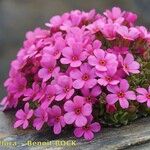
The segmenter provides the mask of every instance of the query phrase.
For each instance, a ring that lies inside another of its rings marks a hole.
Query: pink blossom
[[[44,90],[44,95],[43,99],[40,100],[44,101],[48,101],[50,105],[52,103],[56,96],[56,89],[54,85],[49,85],[45,87],[47,88]]]
[[[121,86],[110,86],[108,85],[107,87],[108,91],[112,92],[114,94],[108,94],[106,98],[107,103],[111,105],[117,103],[115,102],[119,101],[120,106],[124,109],[129,107],[129,103],[128,100],[135,100],[136,98],[136,96],[134,92],[132,91],[128,91],[129,87],[129,85],[127,81],[128,80],[123,80],[125,79],[121,80],[120,85]]]
[[[115,20],[123,16],[124,14],[125,13],[120,11],[122,10],[118,7],[113,7],[111,11],[110,10],[106,10],[103,14],[109,18],[113,20]]]
[[[131,27],[129,28],[125,26],[121,26],[117,29],[117,33],[121,35],[124,39],[130,40],[134,40],[138,38],[140,33],[141,32],[137,31],[139,30],[134,27]]]
[[[118,65],[117,59],[116,55],[103,51],[105,50],[100,49],[96,49],[95,51],[94,49],[94,56],[89,56],[88,61],[90,65],[95,66],[95,68],[99,71],[107,71],[107,69],[111,67],[111,69],[112,67],[115,71]]]
[[[128,53],[124,59],[123,58],[120,54],[119,59],[123,68],[124,71],[128,76],[130,72],[131,73],[136,74],[140,72],[139,70],[140,66],[140,64],[138,62],[134,61],[134,58],[132,54]]]
[[[117,109],[114,104],[110,105],[111,104],[107,104],[106,107],[106,112],[109,113],[113,113],[117,111]]]
[[[146,102],[148,107],[150,108],[150,85],[147,91],[145,88],[137,88],[136,90],[139,95],[137,97],[137,101],[141,103],[142,103]]]
[[[62,23],[62,21],[61,16],[57,15],[58,16],[55,16],[50,19],[50,23],[46,23],[46,26],[54,28],[58,28]]]
[[[14,97],[19,98],[20,96],[24,96],[23,95],[26,90],[27,80],[23,77],[20,75],[16,76],[13,80],[9,80],[10,82],[8,88],[7,86],[8,91],[11,91],[9,92],[14,94]]]
[[[75,128],[74,133],[75,136],[79,138],[80,137],[85,136],[83,137],[87,140],[92,140],[94,137],[93,131],[95,133],[100,131],[101,129],[101,127],[99,123],[97,122],[91,123],[93,119],[92,115],[91,117],[90,115],[88,118],[88,121],[86,125],[82,127],[79,127]]]
[[[103,86],[110,85],[116,85],[120,82],[118,76],[116,74],[116,70],[113,69],[109,70],[111,69],[107,70],[107,72],[96,72],[97,76],[101,78],[99,80],[98,78],[98,83]]]
[[[99,40],[95,40],[92,45],[90,44],[87,45],[86,50],[87,51],[89,55],[93,55],[95,53],[93,53],[95,49],[99,49],[100,48],[102,44]]]
[[[72,87],[72,78],[69,77],[65,75],[61,75],[63,76],[59,76],[57,82],[57,84],[55,86],[57,91],[57,95],[55,99],[55,100],[59,101],[64,99],[64,98],[68,99],[71,98],[71,97],[74,93],[74,89]]]
[[[53,130],[55,134],[60,134],[62,129],[62,127],[66,126],[65,125],[64,118],[62,114],[61,108],[58,106],[54,105],[50,110],[49,114],[50,114],[49,118],[48,123],[50,126],[53,126]]]
[[[31,100],[35,101],[39,99],[38,94],[40,88],[38,84],[34,82],[32,85],[32,88],[25,89],[27,90],[24,92],[25,99],[24,97],[23,101],[25,101]]]
[[[126,21],[130,23],[130,25],[133,25],[133,22],[134,24],[137,19],[137,15],[131,12],[126,12],[124,15]]]
[[[73,124],[75,121],[75,125],[79,127],[81,127],[85,125],[86,125],[87,121],[87,118],[86,117],[91,115],[92,109],[91,105],[87,103],[85,103],[84,97],[79,96],[75,96],[73,99],[73,101],[70,100],[68,101],[64,104],[64,108],[67,113],[64,114],[64,119],[67,124]]]
[[[34,119],[33,126],[37,129],[35,130],[40,130],[44,124],[45,123],[48,121],[49,108],[48,108],[49,106],[49,102],[46,101],[42,103],[40,107],[39,107],[34,111],[34,115],[37,117]]]
[[[128,51],[128,47],[121,47],[123,46],[119,47],[115,46],[115,47],[112,48],[114,49],[109,49],[107,50],[108,52],[113,53],[117,55],[122,54],[126,54],[130,51]]]
[[[115,24],[109,23],[111,24],[105,24],[105,25],[102,29],[101,31],[104,35],[106,38],[106,39],[110,40],[114,40],[116,37],[116,31],[118,27],[118,26],[119,25]]]
[[[62,49],[65,47],[65,42],[63,38],[62,37],[58,37],[55,42],[55,45],[51,46],[53,45],[47,46],[45,47],[43,51],[46,53],[50,54],[50,55],[54,56],[55,59],[59,59],[60,58]]]
[[[87,88],[86,87],[81,90],[83,95],[85,98],[85,102],[88,103],[93,104],[98,100],[97,97],[98,96],[100,96],[101,92],[102,92],[100,86],[96,86],[91,89]]]
[[[64,64],[70,64],[71,67],[78,67],[82,64],[82,60],[83,62],[87,57],[87,53],[82,51],[83,49],[81,44],[75,43],[71,45],[73,46],[71,47],[67,47],[62,50],[62,54],[64,57],[65,58],[61,58],[61,63]]]
[[[41,64],[43,68],[39,70],[38,75],[39,77],[43,79],[43,82],[45,82],[49,79],[54,75],[56,75],[59,71],[59,67],[56,67],[56,61],[53,56],[46,54],[48,55],[44,54],[46,55],[43,55],[41,62]]]
[[[140,38],[146,39],[150,39],[150,34],[147,29],[143,26],[140,26],[136,28],[139,30],[140,34]]]
[[[24,106],[24,112],[22,109],[18,110],[15,116],[16,116],[17,120],[14,125],[14,128],[16,128],[20,126],[23,126],[23,129],[27,128],[29,124],[29,121],[28,120],[32,117],[33,113],[33,110],[31,109],[29,109],[29,103],[26,103]]]
[[[95,69],[90,67],[86,62],[85,64],[81,65],[80,70],[76,69],[72,70],[70,73],[70,77],[71,77],[76,80],[73,82],[73,87],[76,89],[81,89],[83,87],[91,88],[96,85],[97,81],[95,78],[96,77],[95,73]]]

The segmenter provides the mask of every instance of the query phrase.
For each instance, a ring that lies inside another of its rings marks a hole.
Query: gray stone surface
[[[0,150],[6,150],[4,149],[11,150],[29,150],[27,149],[34,150],[67,150],[120,150],[124,149],[135,150],[139,150],[150,149],[150,118],[144,118],[140,119],[129,125],[118,128],[103,128],[101,133],[97,133],[95,136],[94,140],[90,142],[88,142],[81,138],[82,139],[77,139],[73,137],[70,131],[71,130],[65,131],[64,131],[62,135],[53,135],[49,128],[46,128],[39,132],[32,129],[23,130],[19,129],[13,129],[12,125],[13,121],[14,112],[12,111],[8,111],[4,113],[1,110],[0,113]],[[35,142],[47,142],[47,141],[51,142],[51,146],[32,146],[28,146],[27,142],[29,141]],[[76,145],[68,146],[56,146],[58,141],[69,141],[67,140],[75,141]],[[1,143],[2,141],[9,142],[17,142],[16,146],[7,147],[2,145]]]

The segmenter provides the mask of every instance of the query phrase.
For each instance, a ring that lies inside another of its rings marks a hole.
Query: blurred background
[[[65,12],[70,10],[77,9],[87,11],[95,8],[98,12],[102,12],[107,9],[111,8],[114,6],[118,6],[126,10],[132,11],[138,14],[138,24],[142,24],[150,28],[150,0],[114,0],[0,0],[0,99],[6,94],[3,86],[3,82],[5,81],[8,76],[9,66],[10,68],[10,62],[14,59],[16,55],[18,50],[22,45],[26,32],[40,26],[44,28],[44,23],[49,21],[50,17],[54,15],[61,14]]]

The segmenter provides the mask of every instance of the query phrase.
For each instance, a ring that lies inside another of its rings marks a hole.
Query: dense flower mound
[[[145,70],[149,65],[149,50],[150,34],[144,26],[136,26],[135,22],[138,16],[132,12],[122,11],[119,7],[115,7],[111,10],[107,10],[101,15],[93,10],[87,12],[76,10],[66,13],[52,17],[46,25],[47,29],[36,28],[33,32],[31,31],[26,34],[26,39],[23,44],[23,46],[19,51],[16,59],[12,61],[9,76],[4,85],[7,89],[8,95],[3,99],[2,104],[5,110],[9,108],[17,108],[16,119],[14,124],[14,128],[22,127],[24,130],[31,125],[37,130],[41,130],[45,125],[50,127],[55,134],[60,134],[63,130],[69,126],[73,127],[73,132],[76,137],[83,137],[87,140],[91,140],[94,136],[94,132],[100,132],[102,124],[115,125],[127,124],[127,122],[136,119],[144,110],[144,114],[149,112],[150,102],[150,81],[148,77],[149,73]]]

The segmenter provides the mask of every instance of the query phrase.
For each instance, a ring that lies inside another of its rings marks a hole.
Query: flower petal
[[[120,81],[120,89],[124,91],[127,91],[129,88],[129,84],[127,80],[124,79]]]
[[[55,134],[60,134],[61,132],[61,127],[60,123],[55,123],[57,124],[54,124],[53,130]]]
[[[148,93],[146,89],[142,88],[137,88],[136,91],[137,92],[140,94],[146,95]]]
[[[99,132],[101,128],[100,124],[96,122],[94,123],[93,123],[89,126],[91,126],[91,130],[94,132]]]
[[[17,128],[23,124],[23,120],[17,120],[14,125],[14,128]]]
[[[80,127],[81,128],[76,128],[74,131],[74,135],[79,138],[80,137],[84,134],[84,132],[82,128]]]
[[[97,60],[96,57],[92,56],[89,56],[88,59],[89,64],[93,66],[95,66],[97,64]]]
[[[92,107],[91,104],[85,104],[82,109],[82,114],[86,116],[87,116],[91,115],[92,111]]]
[[[120,106],[124,109],[129,107],[129,103],[126,98],[121,98],[123,99],[119,99]]]
[[[106,98],[107,103],[111,105],[116,103],[118,99],[117,95],[115,94],[108,94]]]
[[[70,72],[70,77],[72,77],[74,79],[80,79],[82,77],[82,73],[77,69],[75,69]]]
[[[130,100],[136,100],[136,96],[134,92],[132,91],[127,91],[126,94],[126,98]]]
[[[86,81],[84,86],[88,88],[92,88],[97,84],[97,80],[95,79],[88,79],[90,80]]]
[[[94,137],[94,135],[92,131],[89,130],[84,133],[84,138],[87,140],[92,140]]]
[[[70,113],[66,113],[64,116],[64,120],[66,124],[73,124],[74,120],[75,122],[76,117],[74,113],[75,112],[68,112]]]
[[[81,89],[84,85],[85,82],[82,80],[78,79],[73,82],[73,87],[76,89]]]
[[[64,107],[65,111],[69,112],[74,110],[74,105],[73,101],[69,100],[70,101],[65,102]]]
[[[75,124],[77,127],[81,127],[85,126],[87,122],[87,118],[82,115],[79,115],[76,117]]]
[[[141,103],[143,103],[147,101],[147,100],[146,96],[142,95],[138,95],[137,97],[137,101]]]

